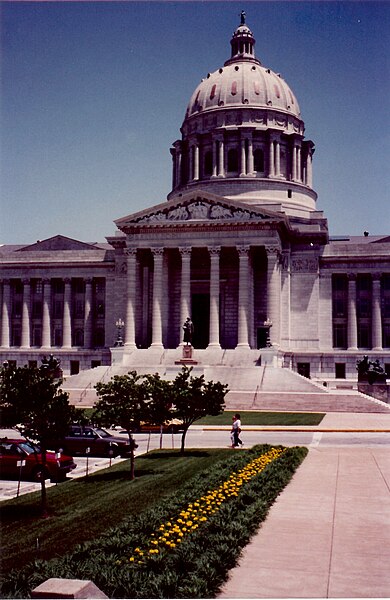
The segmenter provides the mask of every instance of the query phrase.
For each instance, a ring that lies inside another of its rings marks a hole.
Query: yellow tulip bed
[[[277,459],[285,452],[286,448],[272,448],[268,452],[252,460],[240,470],[231,474],[229,478],[213,490],[209,490],[197,500],[188,504],[179,514],[176,520],[162,523],[156,532],[152,533],[149,541],[145,547],[136,547],[128,560],[129,563],[142,564],[147,560],[165,551],[176,548],[185,538],[200,527],[215,513],[220,509],[222,504],[231,498],[238,497],[243,486],[263,471],[269,464]],[[117,560],[118,565],[127,561]]]

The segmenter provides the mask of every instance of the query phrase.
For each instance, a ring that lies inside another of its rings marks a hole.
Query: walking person
[[[238,447],[243,445],[243,443],[239,436],[240,436],[241,430],[241,423],[240,414],[236,413],[234,417],[234,420],[232,425],[234,442],[233,443],[233,447]]]
[[[236,419],[235,414],[232,418],[232,425],[230,433],[231,447],[234,448],[234,423]]]

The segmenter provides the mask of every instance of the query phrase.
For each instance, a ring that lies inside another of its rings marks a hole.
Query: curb
[[[308,429],[289,427],[266,427],[259,426],[255,427],[245,426],[243,432],[288,432],[310,432],[333,433],[390,433],[390,429],[354,429],[342,428],[338,429],[334,428],[306,428]],[[231,431],[228,426],[215,427],[211,426],[206,426],[201,428],[206,431]]]

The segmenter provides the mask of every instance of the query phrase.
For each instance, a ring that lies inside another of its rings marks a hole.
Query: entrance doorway
[[[265,327],[258,327],[257,330],[257,349],[265,348],[267,345],[267,328]]]
[[[192,319],[194,327],[193,340],[192,344],[194,348],[202,349],[207,347],[209,342],[209,324],[210,302],[209,294],[192,294]]]

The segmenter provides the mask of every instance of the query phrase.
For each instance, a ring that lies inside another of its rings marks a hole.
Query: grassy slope
[[[39,492],[0,503],[2,526],[2,544],[3,548],[2,571],[6,572],[11,568],[19,568],[36,557],[45,558],[62,555],[70,551],[79,543],[93,539],[110,527],[116,525],[123,519],[123,515],[137,514],[143,510],[154,506],[161,498],[174,492],[184,483],[201,471],[209,468],[218,461],[232,453],[229,449],[189,451],[182,457],[177,452],[167,451],[153,452],[136,459],[136,478],[133,482],[129,481],[129,461],[125,461],[91,475],[85,479],[74,480],[48,489],[48,500],[51,516],[46,519],[39,518]],[[39,542],[39,553],[36,552],[37,538]]]
[[[321,423],[325,413],[304,413],[282,412],[240,411],[241,419],[243,427],[251,425],[263,425],[286,426],[298,426],[302,425],[315,426]],[[235,411],[224,411],[221,415],[215,416],[207,416],[196,422],[196,425],[230,425]]]

